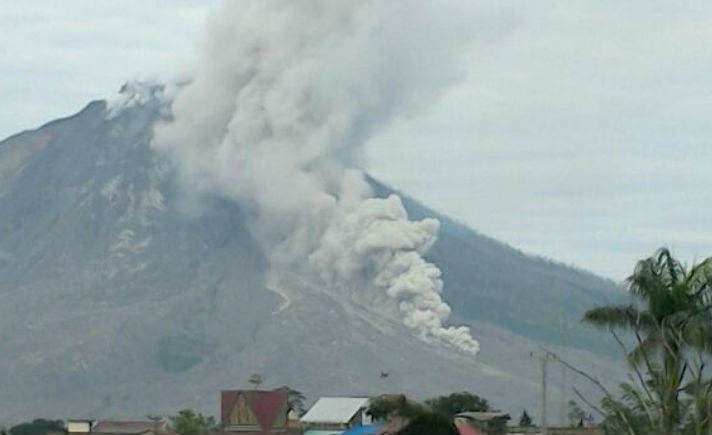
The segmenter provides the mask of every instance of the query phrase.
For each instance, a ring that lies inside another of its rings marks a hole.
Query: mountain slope
[[[590,273],[565,266],[550,260],[527,255],[504,244],[481,234],[423,205],[406,195],[401,194],[410,216],[415,219],[435,216],[442,224],[437,242],[427,255],[428,259],[438,265],[443,272],[446,282],[444,297],[452,307],[458,322],[473,319],[489,322],[531,339],[551,344],[565,344],[581,349],[594,349],[604,354],[609,354],[617,350],[601,339],[601,334],[579,323],[585,310],[596,304],[615,302],[623,300],[624,296],[618,287],[611,281],[600,278]],[[384,196],[392,192],[387,187],[372,179],[377,195]]]
[[[437,216],[443,223],[439,240],[427,256],[443,269],[446,285],[444,297],[454,308],[453,322],[470,324],[483,349],[476,360],[417,338],[396,319],[386,319],[293,275],[269,276],[267,262],[246,227],[238,205],[222,200],[207,200],[198,211],[184,201],[173,180],[171,168],[149,148],[152,126],[164,108],[158,99],[148,98],[119,112],[109,111],[105,102],[93,102],[76,115],[0,141],[0,356],[0,423],[33,416],[82,417],[137,417],[191,407],[216,413],[219,388],[244,386],[250,373],[260,372],[269,386],[292,385],[313,398],[322,394],[365,394],[399,390],[420,398],[467,388],[487,397],[496,405],[516,412],[525,406],[532,411],[538,398],[537,367],[527,354],[543,343],[566,352],[572,360],[609,377],[617,373],[599,344],[603,337],[579,327],[577,321],[586,306],[620,297],[611,283],[577,270],[523,254],[436,213],[407,197],[403,201],[413,217]],[[563,319],[568,323],[569,349],[560,348]],[[379,196],[391,192],[385,185],[371,181]],[[556,399],[562,381],[552,379],[552,396]],[[379,378],[383,369],[392,372],[387,381]],[[600,349],[593,355],[584,348]]]

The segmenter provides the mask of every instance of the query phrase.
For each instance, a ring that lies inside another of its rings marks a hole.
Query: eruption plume
[[[472,355],[480,348],[466,327],[444,327],[450,308],[439,297],[443,286],[440,270],[422,257],[436,239],[439,223],[431,218],[411,223],[399,197],[375,198],[359,169],[363,144],[394,117],[411,114],[428,106],[458,78],[456,56],[463,42],[462,22],[457,22],[466,3],[446,0],[393,1],[373,0],[245,0],[227,2],[210,23],[206,56],[193,81],[180,91],[172,106],[173,120],[156,127],[153,146],[172,157],[186,186],[198,193],[219,194],[239,202],[250,214],[251,228],[276,268],[293,268],[315,277],[333,291],[348,294],[353,300],[386,310],[424,338],[440,340]]]

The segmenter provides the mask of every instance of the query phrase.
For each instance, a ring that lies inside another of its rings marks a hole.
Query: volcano
[[[540,390],[539,365],[529,354],[544,345],[589,371],[610,379],[620,373],[604,335],[578,325],[582,312],[593,305],[621,300],[624,294],[611,282],[551,260],[530,256],[442,215],[399,192],[411,218],[435,217],[441,221],[439,237],[425,257],[441,268],[445,285],[442,297],[453,308],[451,323],[468,325],[482,347],[478,357],[463,354],[436,341],[421,339],[399,321],[337,295],[297,274],[272,274],[269,262],[248,229],[241,205],[221,198],[205,198],[199,208],[185,202],[172,165],[150,147],[155,122],[166,115],[167,103],[151,91],[117,111],[105,101],[93,101],[76,114],[0,141],[0,404],[0,422],[9,423],[29,417],[139,417],[191,408],[217,414],[219,390],[245,386],[251,373],[261,373],[265,387],[292,386],[314,400],[321,395],[368,395],[397,391],[419,399],[466,389],[487,398],[496,407],[515,413],[536,411]],[[551,401],[563,404],[576,379],[557,368],[550,373]],[[375,179],[368,180],[377,197],[387,197],[394,190]]]

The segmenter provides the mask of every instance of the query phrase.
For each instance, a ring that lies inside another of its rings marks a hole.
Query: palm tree
[[[653,256],[638,262],[633,274],[627,279],[628,291],[637,300],[638,304],[600,306],[587,311],[582,321],[611,330],[613,334],[618,329],[633,331],[638,345],[627,355],[632,366],[644,366],[651,378],[651,382],[640,380],[650,397],[656,395],[660,404],[659,423],[662,430],[671,431],[680,424],[681,417],[678,397],[681,385],[689,368],[684,354],[692,349],[708,352],[712,349],[712,317],[709,312],[712,307],[712,257],[688,269],[672,256],[668,249],[662,248]]]

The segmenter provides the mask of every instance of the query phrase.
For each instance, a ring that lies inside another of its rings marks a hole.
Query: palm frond
[[[648,334],[628,355],[628,362],[636,366],[644,363],[646,357],[650,360],[652,360],[655,353],[659,351],[662,346],[661,337],[657,334]]]
[[[610,305],[594,307],[585,312],[582,321],[601,328],[616,328],[621,329],[650,331],[654,326],[654,321],[648,313],[639,310],[632,305]]]

